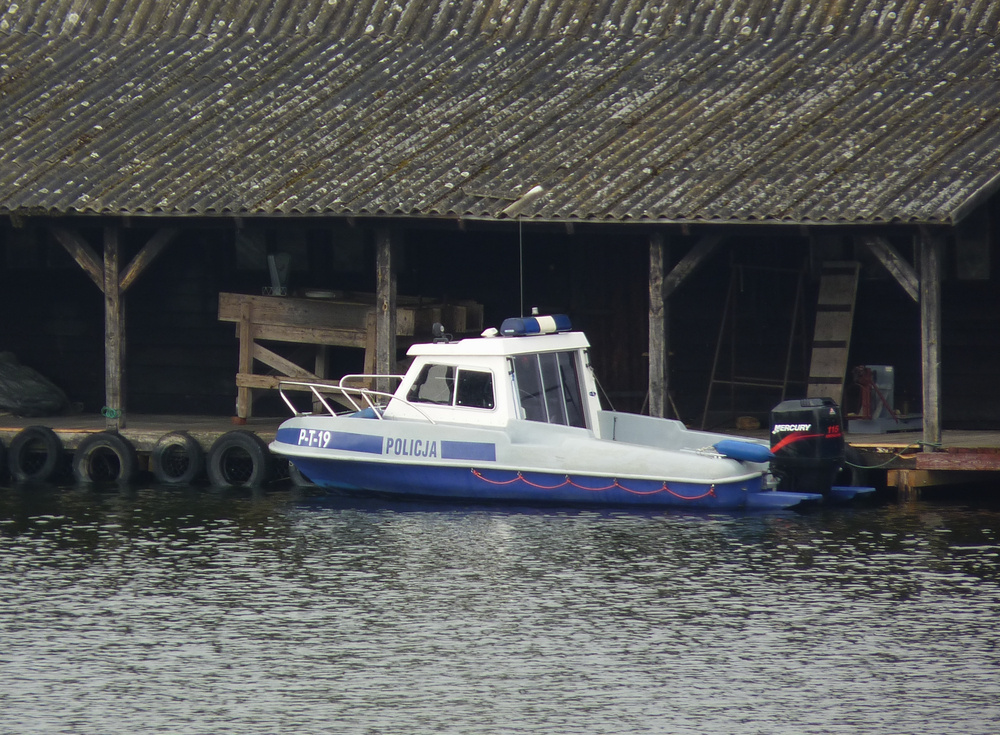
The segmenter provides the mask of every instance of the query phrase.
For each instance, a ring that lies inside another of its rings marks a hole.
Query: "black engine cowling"
[[[836,402],[829,398],[806,398],[783,401],[771,410],[770,444],[773,457],[770,466],[772,474],[778,479],[778,489],[786,491],[828,493],[844,461],[845,448],[841,412]]]

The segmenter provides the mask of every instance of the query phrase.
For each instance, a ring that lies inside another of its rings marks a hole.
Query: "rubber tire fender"
[[[154,447],[150,459],[150,468],[157,481],[166,484],[175,484],[180,485],[189,484],[202,475],[205,467],[205,458],[202,446],[186,431],[175,431],[162,436]],[[184,468],[178,472],[178,465]]]
[[[7,451],[7,462],[11,476],[16,482],[31,482],[44,483],[54,478],[60,469],[63,451],[62,441],[51,428],[41,425],[25,427],[12,440]],[[45,452],[45,458],[41,465],[34,469],[27,460],[30,452],[37,449],[40,445]]]
[[[273,464],[267,444],[255,433],[245,430],[233,430],[222,435],[213,444],[208,454],[207,467],[207,474],[212,485],[218,487],[233,487],[260,488],[272,479]]]
[[[89,435],[79,444],[73,456],[72,467],[74,479],[79,483],[90,483],[113,482],[124,484],[134,480],[138,470],[138,460],[136,450],[130,442],[115,432],[105,431]]]
[[[844,484],[852,486],[866,486],[868,478],[868,470],[862,462],[862,457],[859,451],[855,447],[848,445],[845,449],[844,463],[838,476],[838,484]]]
[[[316,487],[316,484],[304,474],[301,471],[292,461],[289,461],[288,466],[288,473],[293,485],[296,487],[303,488],[307,487],[311,488]]]

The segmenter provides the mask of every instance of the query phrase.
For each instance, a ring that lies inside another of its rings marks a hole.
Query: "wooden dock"
[[[940,446],[928,447],[921,444],[921,432],[904,432],[884,434],[845,434],[848,445],[858,450],[865,468],[860,474],[869,483],[895,489],[901,499],[919,497],[921,488],[995,481],[1000,489],[1000,431],[944,431]],[[207,453],[219,436],[236,429],[250,430],[268,443],[272,440],[279,425],[286,417],[251,417],[243,423],[231,417],[176,415],[146,415],[130,414],[127,426],[121,433],[137,450],[142,468],[147,469],[150,454],[162,436],[175,431],[186,431]],[[39,418],[21,418],[0,414],[0,440],[6,448],[18,432],[29,426],[47,426],[55,431],[66,450],[73,451],[87,436],[106,430],[106,419],[98,414]],[[764,437],[765,433],[757,431],[752,434]]]
[[[244,484],[258,486],[272,480],[284,464],[268,462],[266,444],[272,441],[283,418],[256,417],[245,419],[235,419],[231,417],[177,415],[147,415],[131,414],[125,427],[118,432],[136,451],[125,450],[121,453],[135,457],[126,461],[120,455],[117,459],[122,473],[128,465],[129,473],[150,471],[159,481],[169,481],[162,476],[165,462],[170,464],[170,483],[187,482],[188,474],[194,479],[207,470],[212,483],[212,472],[208,465],[211,449],[219,438],[232,431],[251,432],[262,440],[251,442],[259,448],[241,446],[248,451],[231,452],[232,437],[228,438],[220,452],[226,459],[219,460],[226,468],[218,470],[235,481],[222,484]],[[30,467],[30,477],[41,482],[47,481],[49,474],[65,476],[66,471],[56,470],[46,457],[51,456],[74,460],[83,442],[88,439],[106,442],[114,438],[97,439],[101,433],[107,431],[107,419],[100,415],[84,415],[38,418],[18,418],[5,415],[0,417],[0,441],[9,452],[15,452],[11,445],[20,432],[29,427],[46,427],[54,432],[58,447],[38,437],[38,431],[29,432],[30,439],[24,440],[16,451],[25,454],[23,462]],[[159,442],[173,432],[186,432],[183,442],[195,442],[197,446],[184,444],[185,448],[168,459],[163,458],[164,447],[160,447],[160,473],[157,472],[155,451]],[[8,456],[6,471],[14,475],[14,459]]]
[[[207,452],[218,436],[235,429],[244,429],[252,431],[268,442],[272,441],[279,424],[288,417],[255,417],[238,422],[229,417],[130,414],[126,428],[119,433],[131,442],[140,455],[150,452],[162,436],[174,431],[187,431]],[[38,418],[22,418],[5,415],[0,416],[0,439],[6,447],[17,433],[28,426],[46,426],[54,430],[67,450],[75,449],[80,442],[89,435],[106,430],[107,419],[97,414]]]
[[[1000,431],[977,431],[950,430],[942,432],[941,444],[934,446],[923,446],[921,431],[883,434],[845,434],[848,444],[858,450],[862,458],[862,463],[871,468],[872,475],[883,480],[888,487],[895,487],[899,498],[919,498],[921,488],[977,483],[994,482],[1000,489]]]

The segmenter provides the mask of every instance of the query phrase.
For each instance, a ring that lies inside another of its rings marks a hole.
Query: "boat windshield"
[[[519,401],[523,417],[528,420],[586,428],[576,356],[574,351],[528,354],[514,356],[512,360]]]

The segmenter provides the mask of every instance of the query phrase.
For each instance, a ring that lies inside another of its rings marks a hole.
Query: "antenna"
[[[500,213],[509,217],[518,217],[519,256],[520,316],[524,317],[524,292],[523,269],[523,237],[521,213],[526,206],[540,197],[545,191],[544,186],[534,185]]]

